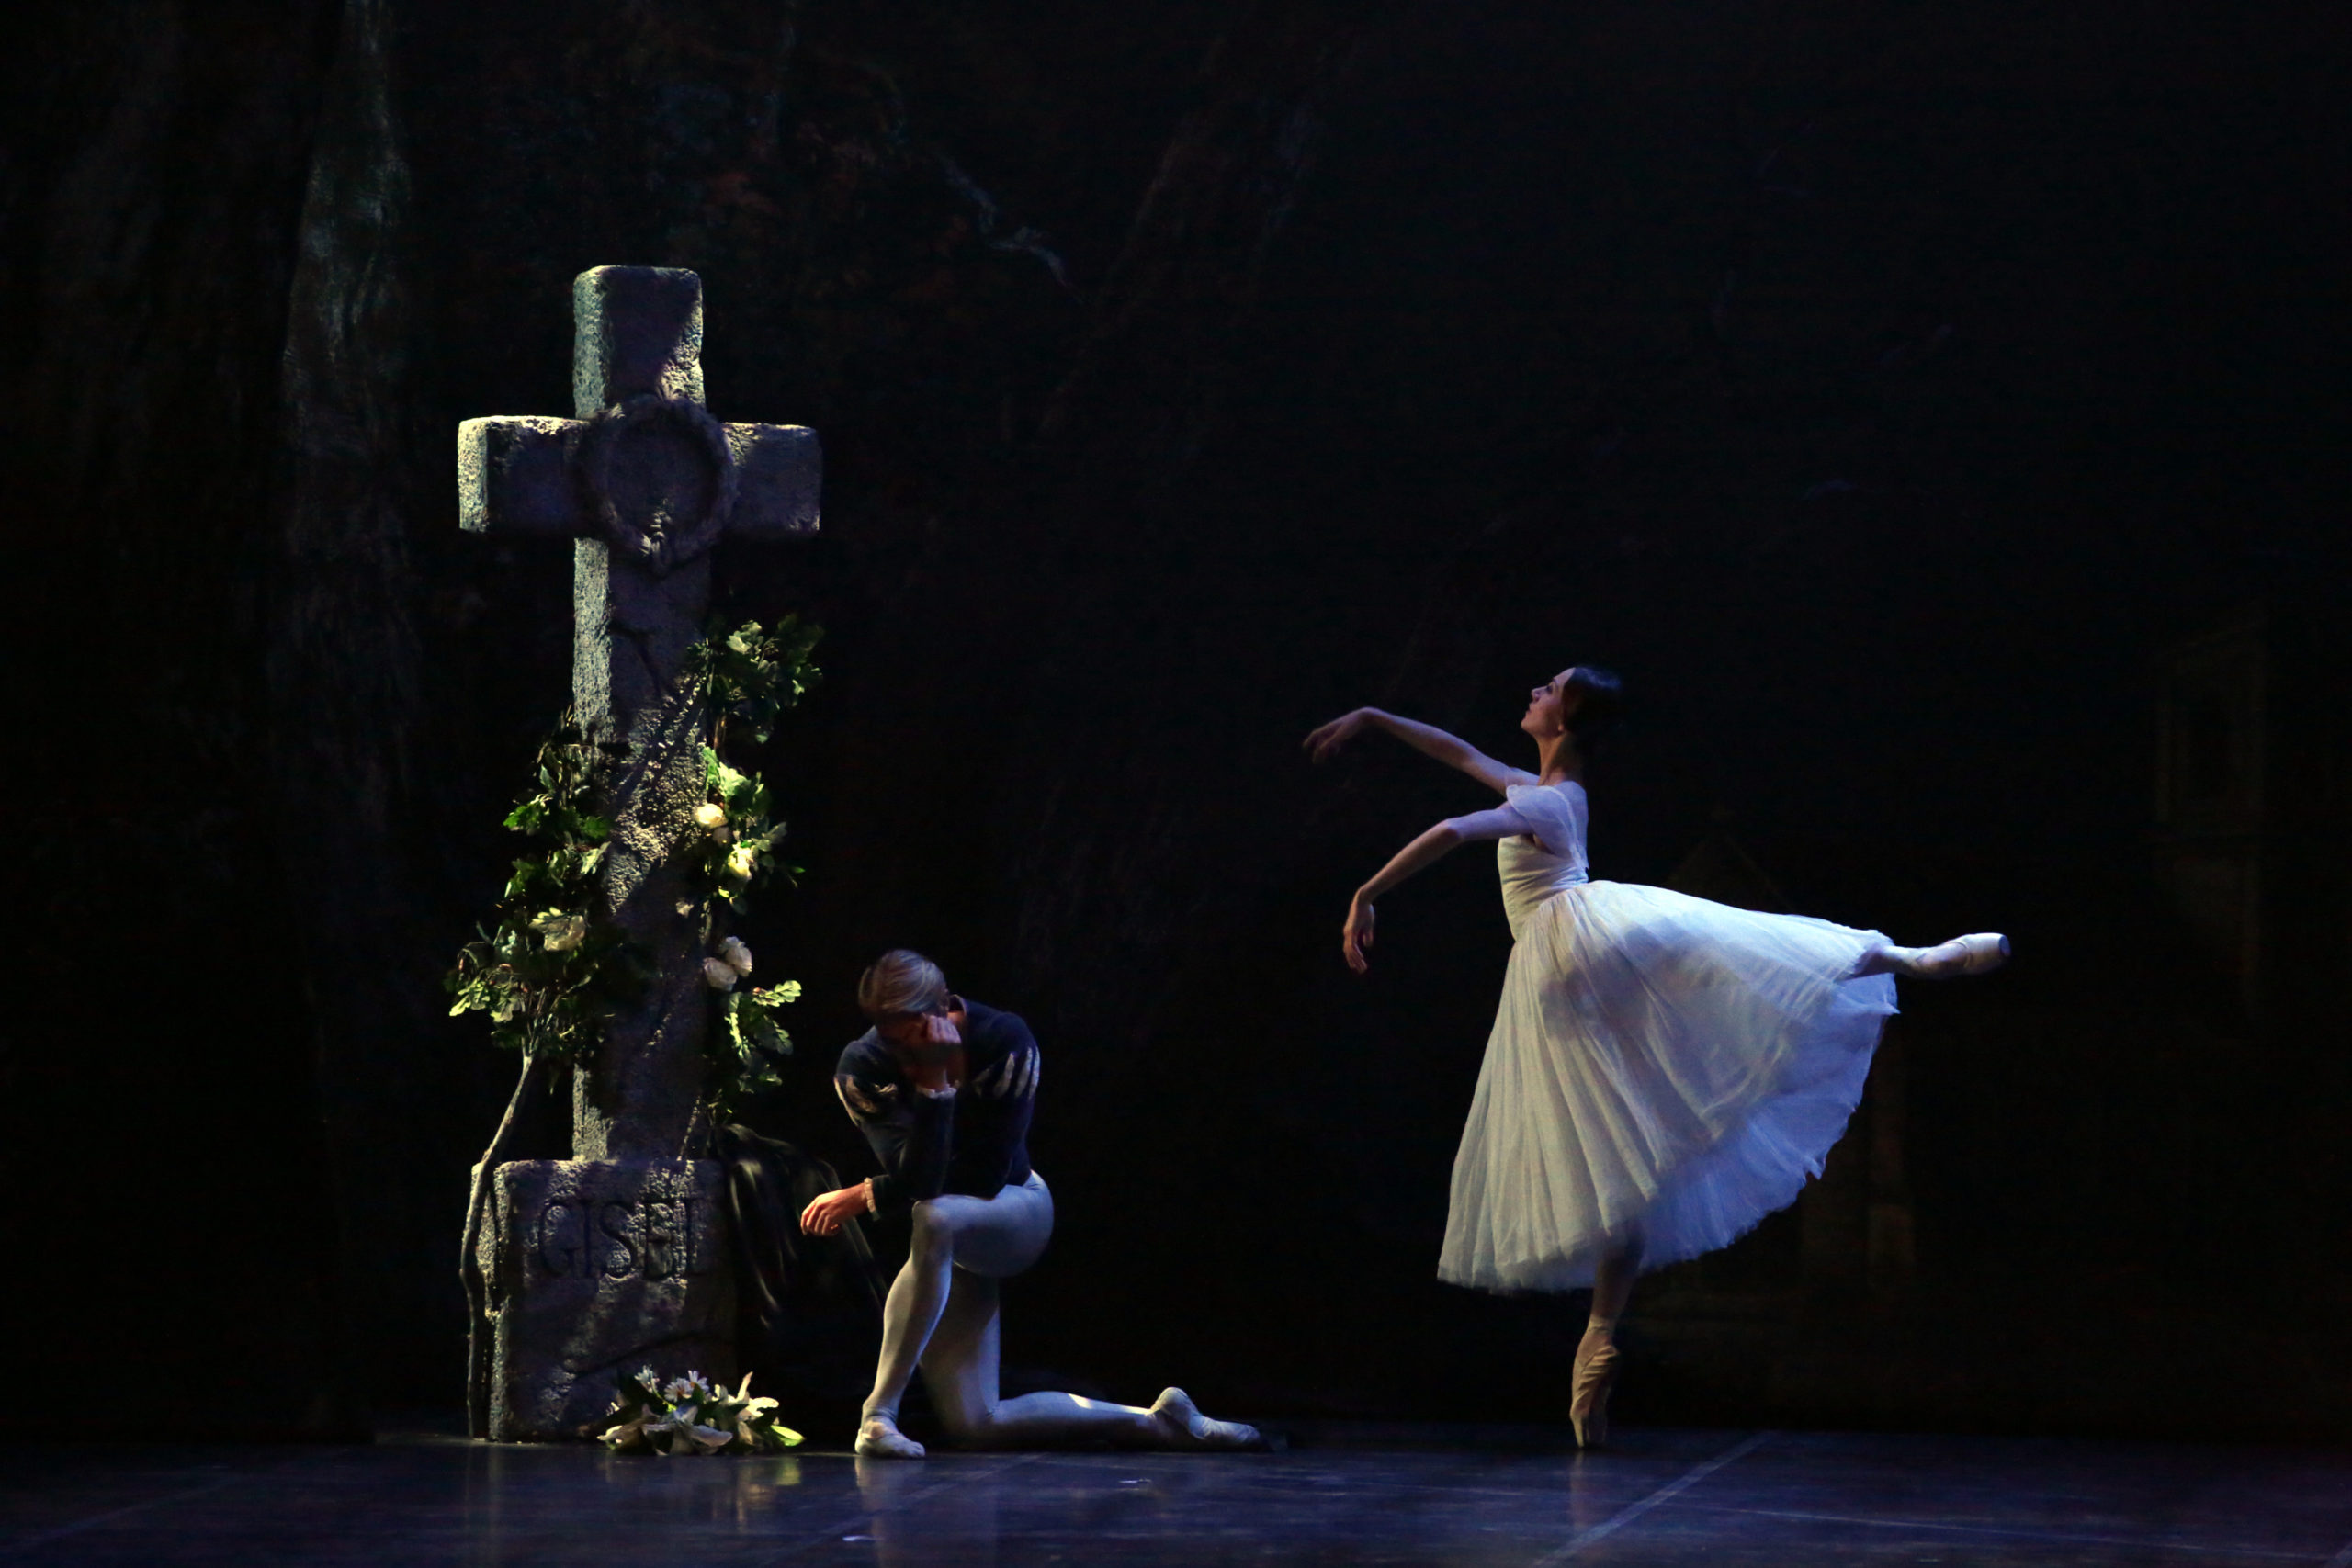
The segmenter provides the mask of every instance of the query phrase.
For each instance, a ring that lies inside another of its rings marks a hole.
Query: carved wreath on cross
[[[589,423],[583,440],[579,479],[605,541],[655,574],[662,575],[709,550],[725,531],[736,502],[741,479],[724,425],[695,400],[650,393],[634,396],[604,411]],[[623,517],[612,493],[612,468],[622,439],[639,430],[664,424],[698,443],[710,461],[714,476],[710,500],[702,515],[684,527],[659,528],[650,533]]]

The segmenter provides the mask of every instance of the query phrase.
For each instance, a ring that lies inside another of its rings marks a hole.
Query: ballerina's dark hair
[[[1624,711],[1623,682],[1616,673],[1599,666],[1581,664],[1573,667],[1566,686],[1581,694],[1575,713],[1566,722],[1580,750],[1589,754],[1598,740],[1609,731]]]

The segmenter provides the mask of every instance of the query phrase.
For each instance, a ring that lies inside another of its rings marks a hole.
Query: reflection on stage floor
[[[2352,1455],[2321,1450],[1876,1434],[1645,1429],[1627,1432],[1612,1451],[1577,1456],[1549,1431],[1301,1427],[1289,1451],[1253,1455],[945,1455],[913,1465],[856,1461],[841,1452],[677,1461],[614,1457],[588,1448],[491,1447],[423,1435],[341,1449],[18,1447],[0,1487],[0,1560],[55,1565],[244,1563],[539,1565],[687,1564],[699,1568],[808,1563],[878,1568],[985,1568],[997,1564],[1420,1564],[1525,1568],[1559,1563],[1830,1565],[1844,1563],[2283,1565],[2352,1568]]]

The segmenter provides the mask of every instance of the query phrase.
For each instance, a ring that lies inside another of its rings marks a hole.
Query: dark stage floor
[[[2352,1565],[2352,1455],[2319,1451],[1876,1435],[1644,1430],[1603,1456],[1539,1450],[1521,1431],[1471,1447],[1454,1431],[1317,1433],[1287,1453],[1226,1457],[1088,1454],[948,1457],[916,1465],[863,1464],[832,1451],[741,1461],[617,1459],[586,1449],[494,1449],[427,1438],[343,1449],[14,1449],[6,1460],[0,1561],[45,1563],[656,1564],[1133,1564],[1345,1563],[1531,1565],[1557,1563],[2123,1563]]]

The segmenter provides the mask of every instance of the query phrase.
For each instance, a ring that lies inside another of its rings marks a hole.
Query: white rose
[[[739,976],[749,976],[753,971],[753,959],[751,951],[739,938],[729,935],[720,945],[718,955]]]
[[[728,820],[727,813],[722,807],[716,803],[707,802],[696,808],[693,816],[697,825],[707,830],[714,830],[723,828]]]
[[[584,916],[571,914],[546,917],[535,922],[535,928],[541,932],[546,952],[563,953],[578,948],[583,942],[588,929]]]
[[[737,971],[723,960],[716,957],[707,957],[702,964],[703,975],[707,984],[713,989],[723,992],[731,990],[738,978]]]
[[[727,863],[728,872],[738,880],[749,881],[756,870],[756,850],[751,843],[737,844],[730,852]]]

